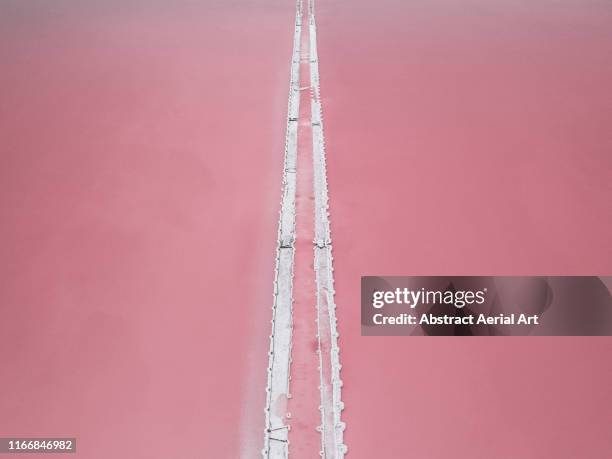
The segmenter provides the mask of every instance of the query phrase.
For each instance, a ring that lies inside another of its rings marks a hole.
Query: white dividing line
[[[314,0],[308,0],[308,28],[310,51],[308,62],[310,70],[312,151],[313,157],[313,191],[315,200],[314,227],[314,273],[316,280],[317,342],[318,346],[321,425],[321,445],[320,456],[326,459],[343,459],[347,451],[343,441],[345,425],[340,418],[344,407],[341,398],[341,386],[336,309],[334,297],[333,263],[329,214],[326,162],[320,95]],[[297,0],[288,110],[283,187],[277,246],[272,326],[268,370],[265,441],[262,453],[265,459],[287,459],[289,455],[289,427],[285,422],[291,370],[293,279],[295,249],[296,193],[298,117],[301,89],[299,79],[302,24],[302,0]]]
[[[345,426],[341,419],[341,413],[344,407],[341,397],[342,381],[340,375],[341,366],[339,355],[336,309],[334,293],[333,262],[329,213],[326,158],[323,129],[323,121],[321,104],[314,0],[309,0],[310,74],[311,86],[311,117],[313,148],[313,164],[315,207],[314,223],[315,227],[314,266],[316,277],[318,340],[321,404],[321,456],[327,459],[342,459],[348,450],[343,441]]]
[[[264,440],[263,457],[273,459],[284,459],[288,457],[288,434],[289,426],[285,424],[286,406],[289,396],[292,329],[292,312],[293,268],[295,249],[296,181],[297,165],[297,140],[300,90],[299,81],[301,34],[301,0],[297,0],[297,4],[289,94],[283,178],[283,185],[277,244],[272,320],[266,393],[265,421],[266,425]]]

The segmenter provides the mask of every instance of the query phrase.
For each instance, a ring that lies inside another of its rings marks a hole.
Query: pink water
[[[258,457],[263,441],[266,366],[271,312],[273,275],[294,12],[292,1],[189,2],[185,1],[25,2],[8,0],[0,4],[0,84],[3,93],[0,109],[0,191],[2,255],[0,298],[0,436],[78,436],[76,457],[91,459],[126,458],[137,459]]]
[[[338,310],[343,369],[346,435],[350,458],[396,457],[505,459],[578,458],[606,459],[612,456],[612,360],[612,341],[607,338],[381,338],[360,336],[359,289],[361,275],[540,274],[603,274],[612,272],[612,155],[612,91],[612,4],[599,1],[415,1],[383,0],[376,2],[318,1],[319,52],[327,147]]]
[[[262,444],[268,338],[294,12],[294,2],[281,0],[46,2],[3,1],[0,7],[0,148],[1,266],[0,301],[0,436],[77,436],[79,458],[127,457],[135,459],[258,457]],[[612,270],[611,150],[612,8],[608,2],[592,0],[500,1],[319,0],[317,4],[320,64],[328,162],[348,457],[367,458],[390,457],[504,459],[612,458],[612,342],[606,338],[379,338],[359,336],[359,276],[370,274],[609,274]],[[307,457],[316,415],[306,404],[297,409],[308,421],[291,432],[305,434],[291,443]],[[299,268],[309,270],[307,250]]]

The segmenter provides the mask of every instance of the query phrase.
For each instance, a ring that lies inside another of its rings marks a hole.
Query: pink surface
[[[4,91],[0,112],[0,181],[2,280],[0,287],[0,436],[77,436],[79,458],[256,458],[262,446],[265,375],[294,11],[294,2],[281,0],[40,2],[5,0],[0,6],[0,84]],[[359,276],[369,274],[610,274],[612,270],[611,150],[612,8],[603,1],[484,1],[319,0],[317,6],[320,62],[327,146],[347,441],[350,458],[391,457],[505,459],[574,458],[607,459],[612,456],[611,339],[555,338],[514,339],[361,337],[359,333]],[[291,432],[305,432],[291,444],[307,458],[312,439],[310,401],[298,409],[308,421]],[[304,274],[311,251],[297,260]]]
[[[258,457],[263,441],[266,365],[271,312],[273,274],[294,11],[294,2],[274,1],[195,2],[127,1],[84,2],[76,1],[26,2],[9,0],[0,4],[0,84],[3,94],[0,109],[0,191],[2,255],[0,298],[0,436],[78,436],[77,457],[146,459]]]
[[[320,68],[325,121],[340,338],[347,442],[351,459],[383,457],[510,459],[571,458],[606,459],[612,457],[612,359],[612,341],[608,338],[381,338],[360,336],[359,284],[361,275],[611,274],[612,262],[611,157],[612,6],[607,2],[569,0],[540,2],[467,0],[353,2],[320,0],[317,9]]]

